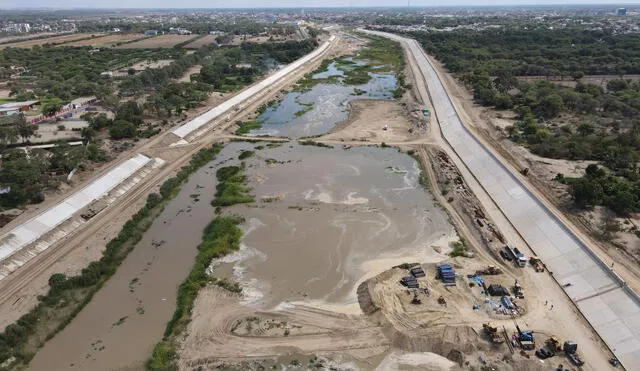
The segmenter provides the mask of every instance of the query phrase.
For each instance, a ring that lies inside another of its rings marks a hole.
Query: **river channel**
[[[355,289],[360,281],[402,262],[435,261],[443,259],[433,246],[444,248],[456,236],[445,212],[435,204],[433,197],[418,182],[420,171],[414,159],[391,148],[326,148],[289,142],[278,144],[233,142],[227,145],[217,158],[197,171],[168,205],[113,276],[69,325],[45,345],[30,363],[30,370],[142,370],[155,345],[162,337],[166,324],[175,309],[177,288],[192,267],[203,229],[214,217],[214,209],[210,204],[215,192],[217,167],[240,163],[238,156],[243,150],[252,149],[256,153],[245,161],[246,171],[257,202],[232,206],[224,210],[223,214],[238,214],[247,218],[243,228],[245,232],[240,251],[212,263],[212,275],[234,279],[243,287],[243,304],[261,308],[274,308],[298,301],[357,312]],[[372,78],[366,85],[346,86],[338,81],[317,84],[305,91],[292,91],[257,119],[264,126],[251,134],[273,134],[294,137],[323,134],[347,117],[347,101],[359,98],[391,98],[395,83],[394,75],[370,73]],[[331,63],[326,70],[315,76],[320,79],[342,72]],[[306,107],[306,113],[295,114]]]

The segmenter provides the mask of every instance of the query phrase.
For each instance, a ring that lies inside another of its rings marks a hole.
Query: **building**
[[[33,109],[41,103],[36,100],[31,101],[17,102],[12,102],[0,105],[0,116],[12,115],[17,114],[21,112],[25,112]]]
[[[627,13],[627,9],[625,8],[618,8],[616,12],[617,15],[620,16],[625,16]]]
[[[186,35],[190,35],[192,32],[184,28],[180,27],[175,28],[171,27],[169,30],[169,33],[172,34]]]
[[[148,36],[156,36],[158,35],[158,31],[156,30],[146,30],[144,34]]]

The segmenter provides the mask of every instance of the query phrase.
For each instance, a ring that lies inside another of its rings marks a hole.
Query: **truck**
[[[572,341],[565,341],[563,347],[563,349],[565,353],[569,359],[574,365],[579,367],[580,366],[584,365],[584,361],[581,358],[577,353],[577,343],[576,343]]]
[[[525,267],[527,262],[525,255],[518,250],[520,249],[509,246],[505,246],[506,249],[514,259],[516,263],[519,267]]]

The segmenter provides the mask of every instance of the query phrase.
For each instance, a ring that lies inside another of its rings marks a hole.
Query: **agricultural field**
[[[186,45],[185,48],[192,49],[196,49],[206,45],[212,44],[216,43],[216,35],[207,35],[192,42]]]
[[[118,48],[134,49],[135,48],[170,48],[178,44],[183,43],[198,36],[196,35],[177,35],[172,34],[168,35],[163,35],[147,39],[142,40],[128,44],[123,45]]]
[[[57,34],[49,31],[48,33],[30,34],[18,36],[10,36],[0,37],[0,43],[16,42],[22,40],[36,38],[36,37],[53,36]]]
[[[118,44],[123,43],[129,42],[143,38],[146,35],[142,34],[112,34],[106,36],[76,41],[64,45],[73,46],[86,46],[107,47],[111,47]]]
[[[76,33],[74,34],[64,35],[41,39],[23,41],[9,44],[0,45],[0,49],[4,49],[9,47],[22,48],[30,48],[36,45],[55,44],[60,44],[75,40],[92,37],[94,34],[97,38],[104,35],[103,34],[97,33]]]

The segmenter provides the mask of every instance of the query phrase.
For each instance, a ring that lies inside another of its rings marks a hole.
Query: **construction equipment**
[[[486,269],[481,270],[477,270],[475,273],[475,275],[498,275],[503,273],[502,270],[493,265],[489,265]]]
[[[524,290],[520,284],[516,282],[513,288],[513,291],[516,298],[523,299],[524,297]]]
[[[422,304],[422,303],[421,299],[419,299],[417,290],[414,290],[414,295],[412,300],[411,303],[417,305]]]
[[[556,352],[562,351],[563,349],[562,345],[559,339],[555,336],[551,336],[546,340],[546,344],[548,348]]]
[[[532,331],[522,331],[516,323],[517,336],[517,340],[520,344],[521,348],[524,350],[531,350],[535,349],[535,341],[534,336]]]
[[[577,343],[576,343],[572,341],[565,341],[563,347],[563,349],[565,353],[572,363],[577,366],[581,366],[584,365],[584,361],[577,354]]]
[[[442,305],[446,306],[446,301],[443,296],[441,296],[438,298],[438,302],[441,306]]]
[[[544,272],[544,265],[541,260],[537,257],[536,256],[532,256],[529,260],[530,263],[534,268],[536,272]]]
[[[555,352],[545,346],[536,351],[535,353],[539,358],[544,360],[545,359],[552,357],[555,355]]]
[[[513,248],[509,246],[505,246],[505,247],[508,252],[515,260],[515,261],[519,267],[525,267],[526,265],[526,259],[523,253],[520,252],[518,248]]]
[[[496,344],[500,344],[504,342],[504,338],[499,334],[498,329],[495,325],[490,322],[486,323],[483,323],[483,328],[492,342],[492,343]]]

